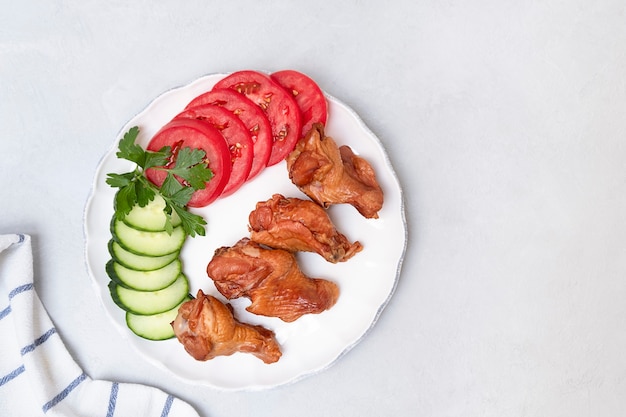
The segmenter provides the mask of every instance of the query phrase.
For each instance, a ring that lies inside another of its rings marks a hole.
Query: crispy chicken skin
[[[359,242],[350,243],[345,235],[338,232],[325,210],[313,201],[296,198],[287,198],[280,194],[274,194],[270,200],[257,203],[256,208],[249,214],[249,227],[251,240],[271,248],[287,250],[293,252],[298,251],[315,252],[331,263],[344,262],[363,249]]]
[[[202,361],[210,360],[217,356],[229,356],[236,352],[250,353],[268,364],[278,361],[281,356],[281,351],[273,332],[261,326],[255,326],[242,323],[234,318],[231,306],[223,303],[211,295],[204,294],[202,290],[199,290],[195,299],[185,302],[179,309],[178,315],[172,324],[176,336],[190,355],[197,360]]]
[[[306,135],[298,141],[294,150],[287,156],[286,161],[290,179],[299,189],[316,202],[326,208],[333,204],[345,203],[353,205],[365,218],[378,218],[378,212],[383,206],[383,193],[376,179],[374,170],[366,160],[354,154],[350,147],[344,145],[339,148],[333,139],[324,135],[324,126],[317,122]]]
[[[207,273],[214,282],[218,291],[228,299],[248,297],[253,302],[246,308],[250,313],[266,316],[277,317],[286,322],[293,322],[304,314],[319,313],[330,308],[335,304],[339,294],[338,286],[330,281],[306,276],[300,269],[293,253],[280,249],[268,249],[247,238],[243,238],[233,246],[218,248],[207,267]]]

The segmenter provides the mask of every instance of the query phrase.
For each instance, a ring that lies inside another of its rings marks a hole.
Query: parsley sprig
[[[212,178],[213,174],[205,160],[205,151],[186,147],[174,151],[169,145],[155,152],[144,150],[140,145],[136,144],[136,139],[139,133],[139,128],[135,126],[125,133],[119,144],[119,151],[115,154],[119,158],[129,160],[137,165],[133,171],[121,174],[115,173],[107,174],[106,184],[119,189],[115,197],[115,217],[122,221],[135,205],[144,207],[155,198],[156,193],[161,195],[166,204],[164,210],[166,217],[165,229],[170,235],[173,230],[171,215],[173,211],[180,217],[183,230],[190,236],[200,235],[204,236],[206,221],[200,216],[189,212],[186,207],[194,191],[205,188],[205,183]],[[162,185],[158,187],[147,179],[145,172],[149,169],[167,170],[167,175]]]

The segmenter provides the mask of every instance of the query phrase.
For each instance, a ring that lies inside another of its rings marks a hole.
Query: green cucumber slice
[[[108,285],[112,299],[119,307],[126,311],[139,315],[151,315],[164,312],[170,310],[180,303],[188,294],[189,288],[189,284],[185,275],[181,273],[175,281],[167,287],[163,289],[155,291],[139,291],[123,287],[114,281],[110,281]]]
[[[122,247],[119,243],[112,239],[111,239],[108,244],[109,253],[115,261],[128,268],[140,271],[146,271],[159,269],[169,264],[178,257],[179,252],[173,252],[173,253],[161,256],[150,256],[138,255],[128,251]]]
[[[181,305],[193,297],[187,295],[183,301],[170,310],[152,315],[139,315],[128,312],[126,314],[126,323],[130,330],[137,335],[145,339],[158,341],[159,340],[166,340],[175,337],[175,334],[171,324],[176,318]]]
[[[115,261],[111,259],[106,266],[106,271],[110,278],[118,284],[128,288],[140,291],[155,291],[160,290],[168,286],[174,282],[182,272],[182,265],[180,259],[176,259],[169,264],[159,269],[148,271],[138,271],[129,269]]]
[[[186,235],[181,226],[177,226],[173,230],[171,235],[164,231],[154,232],[142,231],[131,227],[122,221],[113,218],[112,225],[112,233],[113,237],[122,247],[128,251],[138,255],[149,256],[161,256],[180,251],[185,241]]]
[[[166,205],[164,199],[159,195],[155,193],[155,198],[143,207],[135,205],[125,217],[124,222],[128,225],[136,229],[146,231],[164,231],[165,229],[166,215],[164,211]],[[172,227],[175,227],[181,224],[181,220],[175,211],[172,211],[171,218]]]

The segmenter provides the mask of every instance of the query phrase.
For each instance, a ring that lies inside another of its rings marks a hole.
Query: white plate
[[[112,302],[107,286],[109,280],[104,267],[110,257],[106,245],[111,237],[109,225],[113,212],[114,189],[105,184],[106,174],[111,172],[122,173],[133,169],[134,165],[115,156],[119,140],[131,126],[140,126],[138,141],[144,147],[158,129],[173,117],[194,97],[210,89],[224,74],[216,74],[203,77],[186,86],[166,92],[156,99],[124,127],[97,169],[92,190],[85,212],[86,258],[89,271],[105,309],[121,332],[139,352],[158,366],[187,381],[224,390],[258,390],[285,384],[326,368],[360,341],[375,322],[394,291],[399,274],[407,238],[402,192],[392,167],[380,142],[353,111],[333,97],[327,95],[329,114],[326,131],[339,145],[346,144],[372,164],[386,199],[377,219],[364,219],[352,206],[332,206],[328,213],[338,229],[352,241],[357,240],[363,244],[364,250],[345,263],[330,264],[316,254],[298,253],[299,264],[306,275],[332,280],[340,286],[340,295],[335,307],[321,314],[304,316],[292,323],[285,323],[278,319],[257,316],[244,311],[249,301],[243,298],[232,302],[239,320],[264,326],[274,331],[284,354],[277,363],[267,365],[252,355],[240,353],[203,362],[195,361],[175,339],[161,342],[148,341],[135,336],[125,325],[124,313]],[[249,235],[247,228],[248,215],[258,201],[267,200],[276,192],[289,197],[307,198],[289,180],[284,161],[267,169],[232,195],[194,212],[203,216],[207,220],[206,237],[188,238],[181,253],[193,296],[199,289],[223,299],[205,273],[206,267],[216,248],[233,244],[241,238]]]

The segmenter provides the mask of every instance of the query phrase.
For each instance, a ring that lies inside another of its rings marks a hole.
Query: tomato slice
[[[193,99],[186,107],[186,110],[197,106],[209,104],[222,107],[234,113],[243,123],[247,128],[251,136],[253,143],[253,152],[254,156],[251,169],[247,179],[249,180],[255,177],[266,167],[269,160],[272,148],[272,131],[269,121],[261,109],[254,103],[241,94],[231,89],[221,88],[216,88],[202,94]]]
[[[301,134],[301,119],[299,107],[291,95],[286,92],[284,88],[276,83],[267,75],[256,71],[245,70],[232,73],[216,83],[214,88],[230,88],[246,96],[264,110],[272,128],[273,144],[268,166],[272,166],[283,160],[294,148]]]
[[[229,148],[231,165],[231,174],[228,182],[221,194],[222,197],[229,195],[236,191],[247,179],[252,165],[253,157],[253,142],[247,128],[239,118],[230,111],[221,107],[208,104],[189,108],[178,114],[174,119],[186,118],[199,120],[208,123],[215,128],[221,133]]]
[[[301,111],[302,123],[302,136],[306,135],[311,128],[313,124],[319,122],[325,125],[327,118],[327,103],[324,94],[315,81],[306,75],[294,70],[282,70],[271,74],[270,77],[276,82],[284,88],[293,96]]]
[[[184,148],[201,149],[205,151],[208,164],[214,175],[211,180],[206,183],[206,188],[195,191],[188,204],[189,207],[203,207],[214,201],[222,192],[229,180],[231,170],[230,153],[227,145],[221,133],[215,128],[205,122],[192,119],[177,119],[169,122],[160,129],[149,142],[146,150],[157,151],[166,146]],[[146,173],[147,178],[155,184],[161,186],[167,174],[164,170],[148,169]]]

